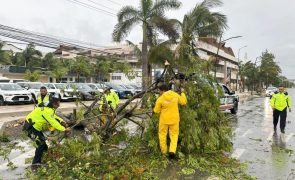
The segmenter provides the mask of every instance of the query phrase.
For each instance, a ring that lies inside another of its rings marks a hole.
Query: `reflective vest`
[[[117,105],[118,107],[119,101],[119,97],[116,92],[111,90],[110,94],[108,95],[105,94],[106,103],[112,102],[110,104],[114,110],[115,108],[116,110]],[[104,105],[103,100],[102,98],[100,105],[101,103],[100,110],[102,110],[102,105],[103,103]]]
[[[272,95],[271,101],[270,104],[271,102],[271,107],[276,109],[280,111],[284,110],[287,107],[292,107],[292,105],[291,100],[289,95],[286,94],[288,93],[276,93]]]
[[[60,124],[63,120],[62,118],[58,117],[55,113],[55,109],[50,107],[37,107],[31,112],[27,115],[26,119],[29,123],[29,119],[31,119],[34,128],[38,131],[47,130],[51,127],[52,127],[60,131],[65,131],[65,127]]]
[[[43,106],[49,103],[49,98],[50,94],[48,92],[43,99],[42,101],[42,97],[41,94],[38,94],[37,98],[37,102],[38,106],[41,105],[39,106]]]

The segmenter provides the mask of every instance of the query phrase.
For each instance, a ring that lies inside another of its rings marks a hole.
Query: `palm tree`
[[[35,45],[31,43],[30,43],[22,53],[22,54],[24,61],[24,65],[27,67],[29,67],[29,69],[33,67],[40,67],[41,63],[41,61],[42,53],[38,50],[35,49]]]
[[[134,25],[141,24],[142,26],[143,39],[142,42],[142,86],[145,91],[147,86],[148,72],[148,61],[147,57],[148,43],[152,43],[155,32],[155,30],[159,30],[170,37],[175,39],[178,35],[173,26],[174,24],[164,16],[165,10],[172,9],[176,9],[180,7],[181,3],[176,0],[157,0],[155,3],[151,0],[141,0],[139,9],[131,6],[126,6],[121,9],[117,15],[118,19],[118,22],[115,27],[113,33],[113,41],[120,42],[125,37],[126,37]]]
[[[184,17],[182,22],[178,22],[181,33],[181,37],[180,42],[176,50],[176,58],[180,60],[178,63],[184,63],[186,66],[190,58],[190,54],[197,55],[195,51],[196,42],[196,38],[200,37],[215,36],[215,37],[221,34],[227,27],[227,20],[226,16],[220,13],[211,11],[212,8],[218,7],[222,5],[222,2],[219,0],[204,0],[202,3],[198,4],[188,13]]]
[[[4,43],[0,42],[0,64],[7,65],[13,64],[12,63],[11,61],[12,57],[12,52],[7,51],[3,50],[2,49],[4,45]]]
[[[91,73],[91,68],[88,67],[92,67],[89,62],[89,59],[83,56],[79,56],[79,58],[78,56],[73,64],[73,66],[71,70],[77,74],[77,82],[80,82],[80,77],[82,73],[85,76],[89,76]]]

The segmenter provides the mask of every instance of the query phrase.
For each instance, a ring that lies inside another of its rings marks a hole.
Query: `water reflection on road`
[[[238,114],[235,116],[229,115],[233,123],[234,131],[234,137],[233,141],[234,145],[234,151],[232,156],[248,164],[248,172],[259,179],[295,179],[295,157],[293,152],[295,149],[295,122],[287,123],[285,136],[283,138],[280,132],[274,135],[273,131],[272,114],[272,110],[269,104],[270,99],[267,97],[260,97],[249,101],[241,102],[240,105]],[[295,89],[289,89],[288,91],[291,96],[291,99],[295,102]],[[287,121],[291,121],[295,120],[294,112],[288,114]]]

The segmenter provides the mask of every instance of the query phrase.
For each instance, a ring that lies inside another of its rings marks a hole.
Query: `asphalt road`
[[[282,139],[279,132],[277,136],[273,136],[272,111],[269,104],[269,97],[261,97],[246,101],[241,101],[239,107],[239,111],[237,115],[228,115],[232,123],[234,135],[233,139],[234,149],[232,156],[240,160],[248,165],[247,170],[249,174],[262,180],[278,180],[295,179],[295,156],[293,151],[295,151],[295,112],[288,113],[288,117],[287,120],[292,122],[287,124],[285,137]],[[28,142],[20,142],[24,148],[23,150],[15,150],[10,154],[10,158],[12,161],[18,168],[12,171],[8,169],[6,161],[0,158],[0,179],[4,177],[9,177],[12,179],[18,179],[22,176],[21,174],[28,165],[24,163],[26,158],[33,156],[34,150],[30,147],[27,146]],[[0,121],[9,117],[1,118],[1,113],[6,113],[7,114],[11,111],[16,113],[19,111],[33,109],[33,105],[20,105],[16,106],[4,106],[0,108]],[[288,91],[295,105],[295,89],[289,89]],[[61,109],[65,109],[74,105],[74,103],[63,103]]]
[[[248,165],[247,171],[258,179],[269,180],[278,180],[295,179],[295,158],[294,154],[295,148],[295,112],[288,113],[287,121],[289,121],[286,126],[286,133],[284,137],[282,137],[278,127],[278,131],[277,135],[274,135],[273,130],[273,125],[272,110],[269,104],[269,96],[264,98],[255,98],[250,101],[240,102],[239,111],[237,115],[229,115],[233,123],[234,139],[233,137],[234,149],[232,156],[237,158],[243,162],[247,163]],[[293,101],[293,109],[294,111],[295,95],[295,89],[287,89]]]

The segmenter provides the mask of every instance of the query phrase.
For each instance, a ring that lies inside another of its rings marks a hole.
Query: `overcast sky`
[[[112,30],[117,21],[115,14],[123,5],[132,5],[137,7],[139,0],[78,0],[86,3],[91,4],[110,13],[108,13],[89,9],[73,3],[68,0],[0,0],[0,24],[33,31],[97,44],[101,46],[109,46],[113,44],[111,37]],[[246,48],[241,49],[240,54],[240,58],[246,58],[253,61],[266,49],[273,53],[282,69],[284,75],[295,80],[295,61],[293,61],[295,54],[295,38],[294,34],[295,30],[295,15],[294,11],[295,7],[295,0],[284,0],[283,2],[278,0],[224,0],[224,5],[217,10],[227,15],[229,28],[224,35],[224,39],[241,34],[242,38],[229,40],[226,45],[232,47],[237,57],[238,55],[238,49],[246,45]],[[184,14],[191,10],[195,4],[201,2],[200,0],[181,0],[183,6],[178,10],[167,12],[168,17],[175,18],[182,20]],[[136,27],[130,34],[127,39],[137,43],[142,40],[140,27]],[[91,3],[96,2],[96,4]]]

